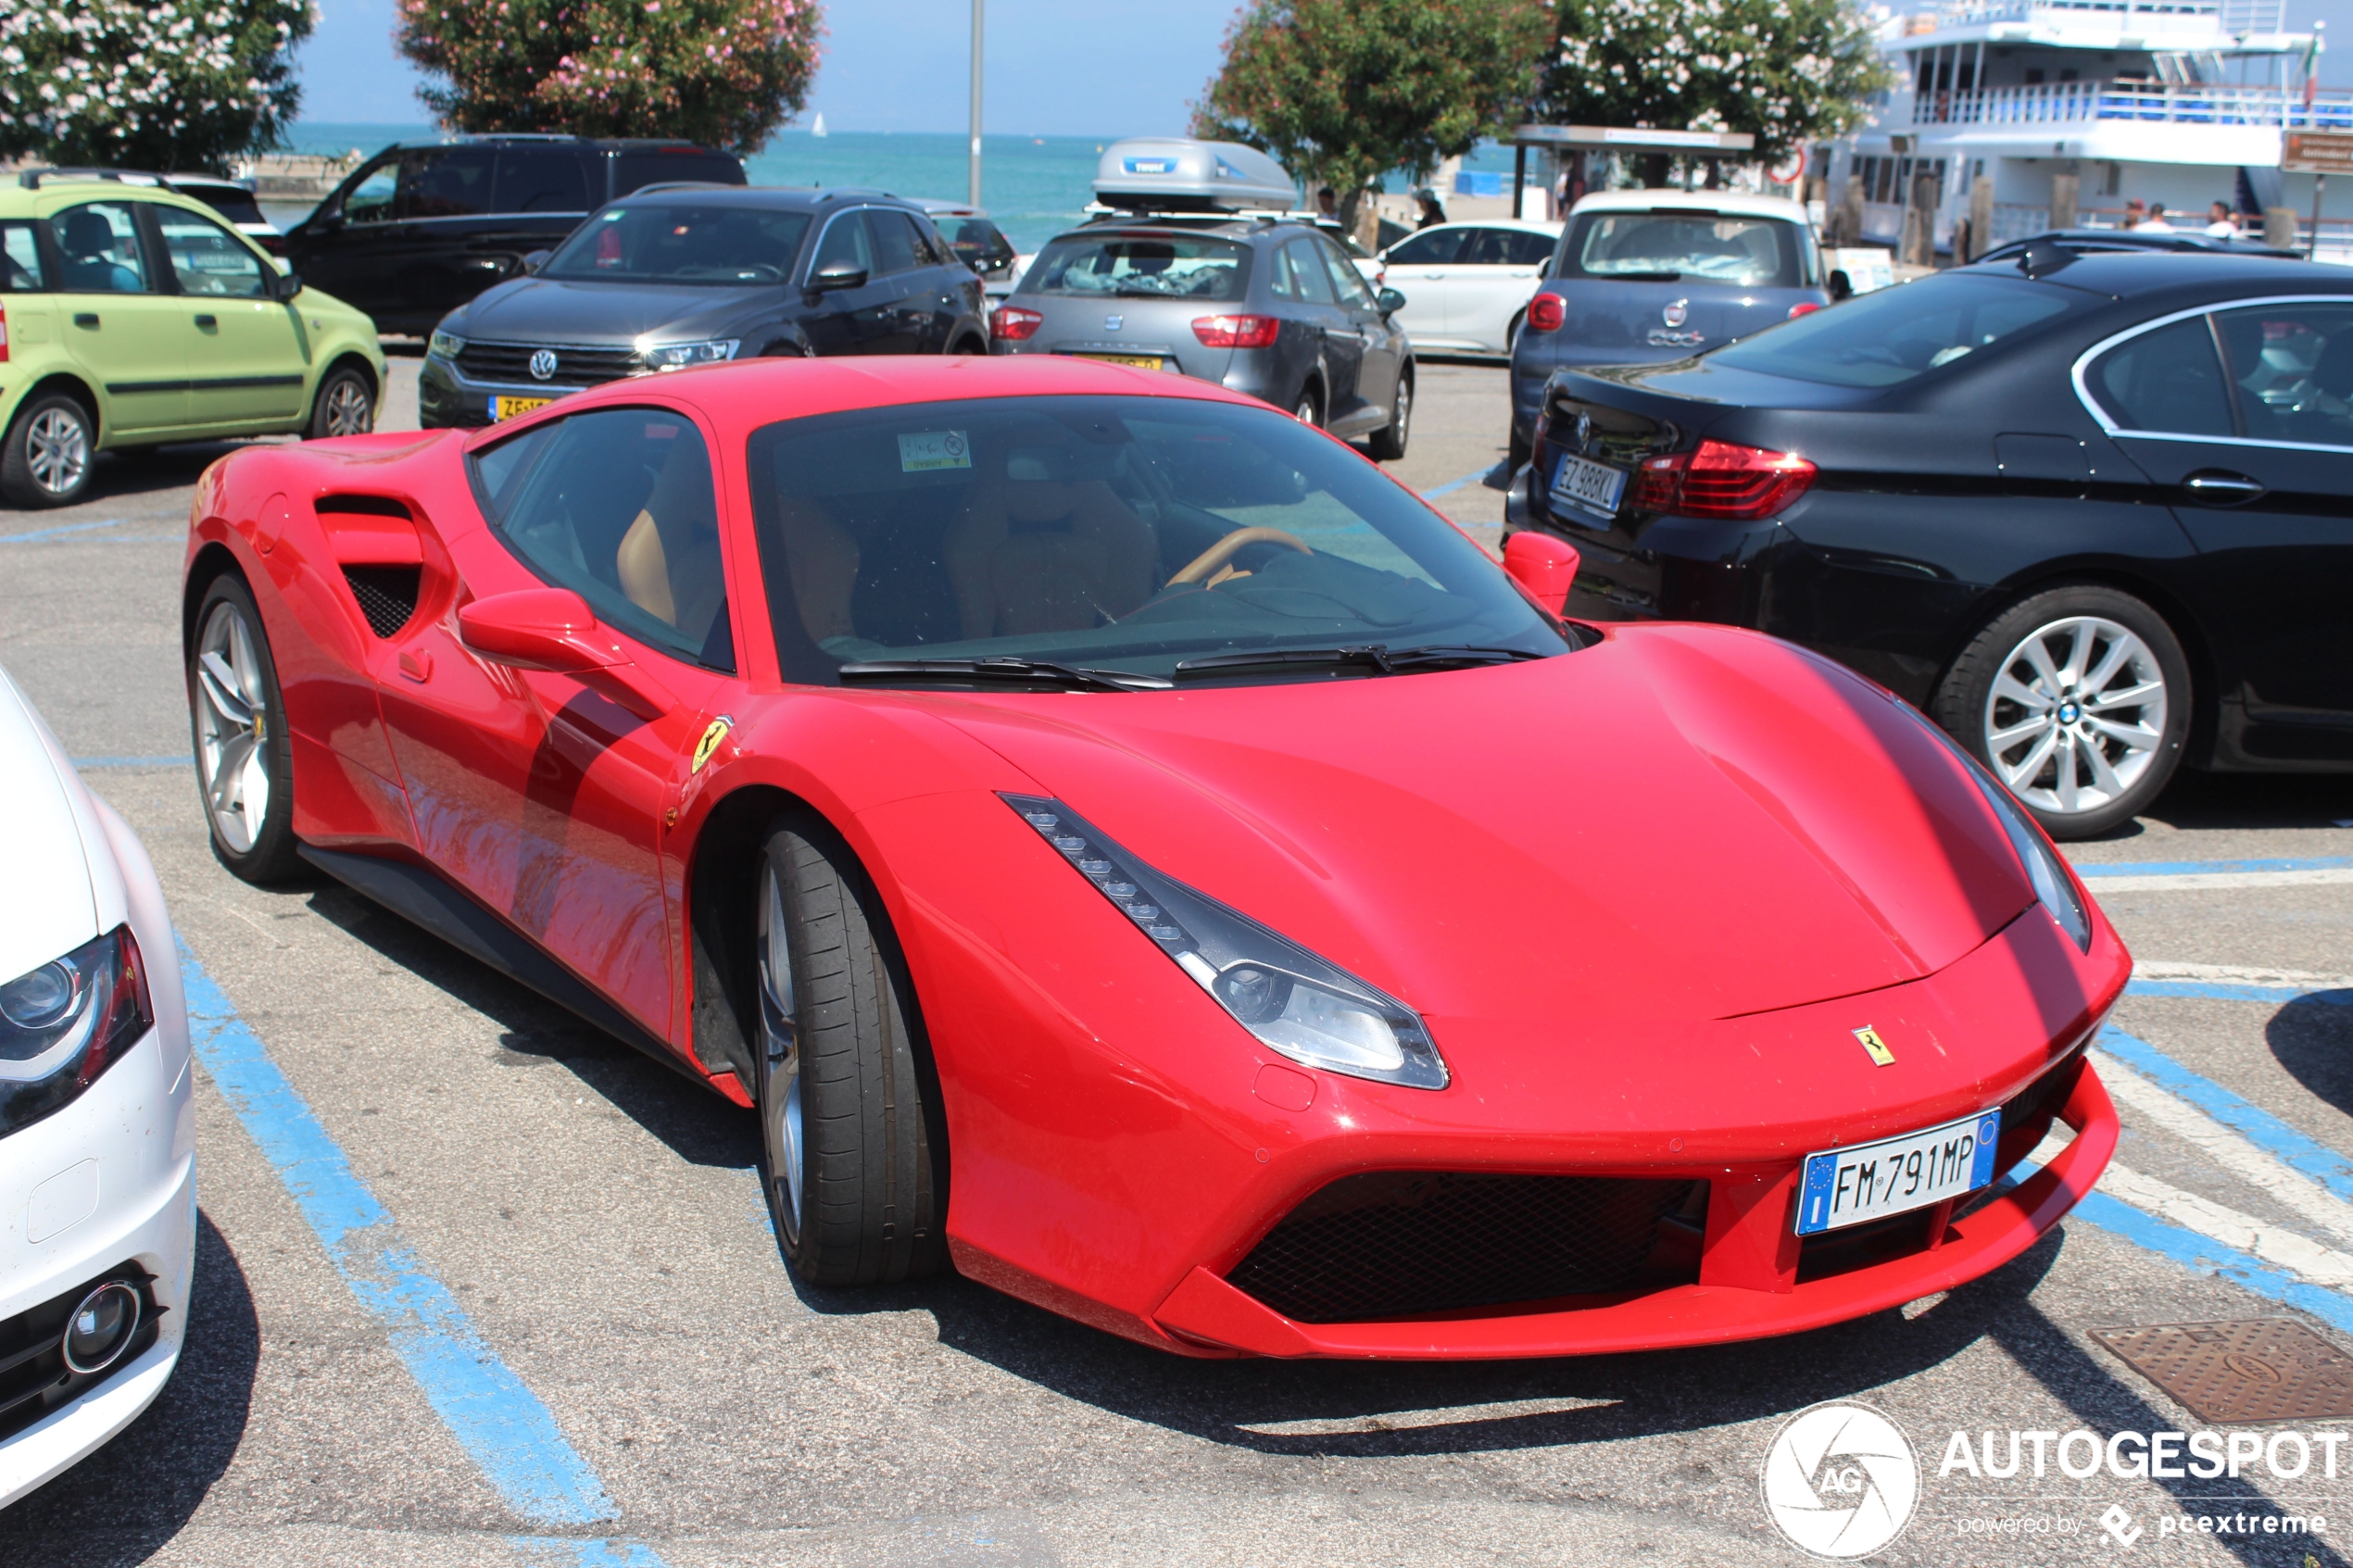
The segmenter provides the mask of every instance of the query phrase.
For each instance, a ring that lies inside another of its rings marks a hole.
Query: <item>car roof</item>
[[[45,178],[31,188],[19,181],[0,182],[0,208],[18,214],[94,199],[130,199],[153,201],[183,208],[218,220],[223,216],[202,199],[156,177],[141,175],[120,181],[90,177]],[[219,186],[226,182],[207,182]],[[26,171],[48,174],[48,170]]]
[[[1728,191],[1684,191],[1667,189],[1640,189],[1593,193],[1579,199],[1571,210],[1571,216],[1587,212],[1688,210],[1773,219],[1801,224],[1809,222],[1805,208],[1792,199]]]
[[[1414,233],[1402,237],[1393,244],[1402,245],[1417,234],[1453,230],[1484,229],[1504,229],[1532,232],[1556,237],[1562,227],[1561,222],[1522,219],[1499,218],[1478,220],[1454,220],[1416,230]]]
[[[1146,216],[1114,216],[1096,219],[1055,236],[1059,239],[1112,232],[1187,235],[1203,234],[1246,242],[1260,237],[1278,235],[1288,238],[1302,232],[1327,232],[1321,226],[1306,219],[1286,215],[1261,217],[1224,214],[1156,214]]]
[[[2084,229],[2055,230],[2002,244],[1987,254],[1992,258],[2008,259],[2023,252],[2023,247],[2042,241],[2081,252],[2104,251],[2133,251],[2168,253],[2256,255],[2279,258],[2296,258],[2299,253],[2241,238],[2225,238],[2195,232]]]
[[[459,145],[542,144],[558,144],[608,150],[686,148],[724,156],[724,150],[682,138],[592,137],[556,133],[526,132],[457,133],[457,134],[389,143],[382,150],[413,150]]]
[[[920,211],[918,203],[880,191],[856,187],[819,187],[724,184],[684,182],[673,184],[656,184],[615,199],[615,205],[680,202],[774,210],[778,209],[818,211],[832,206],[887,206]]]
[[[2197,292],[2243,284],[2250,295],[2353,294],[2353,270],[2261,254],[2148,250],[2075,253],[2075,258],[2063,267],[2038,271],[2040,279],[2125,300],[2175,292]],[[2019,277],[2021,271],[2018,259],[1980,261],[1950,271]]]
[[[975,218],[986,220],[989,216],[986,210],[965,203],[936,198],[899,198],[909,202],[933,216],[951,216]]]

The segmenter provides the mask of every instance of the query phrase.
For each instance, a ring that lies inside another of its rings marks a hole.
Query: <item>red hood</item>
[[[1167,693],[943,699],[933,710],[1001,754],[1145,861],[1234,906],[1434,1016],[1671,1022],[1717,1019],[1870,991],[1931,974],[1975,948],[2033,900],[2009,843],[1967,774],[1913,719],[1860,680],[1784,644],[1718,627],[1623,628],[1585,652],[1525,664],[1409,676]]]

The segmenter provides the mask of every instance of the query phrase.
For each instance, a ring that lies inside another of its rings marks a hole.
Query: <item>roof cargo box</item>
[[[1263,209],[1285,212],[1298,204],[1298,187],[1282,167],[1265,153],[1238,144],[1170,137],[1131,138],[1113,143],[1101,157],[1093,187],[1099,201],[1107,206],[1133,210],[1169,211]]]

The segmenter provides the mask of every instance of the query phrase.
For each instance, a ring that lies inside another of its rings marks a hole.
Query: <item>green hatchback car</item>
[[[0,192],[0,500],[23,508],[69,505],[88,490],[97,452],[189,440],[298,432],[311,438],[371,431],[386,373],[373,322],[364,314],[302,283],[199,202],[137,175],[30,170]]]

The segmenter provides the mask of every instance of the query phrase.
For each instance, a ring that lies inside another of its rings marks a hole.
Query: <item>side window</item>
[[[11,220],[0,223],[0,293],[42,292],[47,287],[40,257],[34,226],[31,221]]]
[[[1335,291],[1340,301],[1353,307],[1366,309],[1374,308],[1374,297],[1362,274],[1345,252],[1333,244],[1327,242],[1318,246]]]
[[[1525,267],[1541,267],[1549,261],[1556,243],[1554,236],[1526,231],[1502,231],[1504,260],[1507,265]]]
[[[404,155],[400,171],[396,209],[403,220],[477,216],[490,211],[496,155],[490,148],[470,146],[414,150]]]
[[[1442,228],[1424,232],[1403,241],[1387,253],[1387,259],[1391,265],[1422,266],[1451,264],[1457,259],[1468,230]]]
[[[346,221],[354,224],[374,224],[391,221],[394,218],[399,162],[396,155],[383,159],[367,169],[343,198],[342,212]]]
[[[186,295],[246,298],[265,298],[265,281],[260,261],[250,249],[217,223],[183,210],[157,205],[155,209],[167,254],[181,292]]]
[[[888,209],[870,209],[863,215],[870,229],[880,274],[893,274],[911,271],[928,264],[919,235],[905,214]]]
[[[508,147],[497,152],[492,209],[501,213],[585,213],[590,207],[587,169],[583,154],[571,148]]]
[[[734,667],[712,474],[706,445],[693,422],[666,409],[618,408],[585,413],[494,445],[470,458],[485,513],[505,545],[547,583],[578,592],[602,618],[629,636],[679,659],[730,671]]]
[[[150,288],[130,203],[96,202],[68,207],[49,220],[54,241],[63,262],[62,290],[73,293],[143,293]]]
[[[2230,390],[2246,435],[2252,438],[2353,447],[2353,304],[2322,302],[2261,306],[2219,312],[2213,317],[2225,356]]]
[[[2237,433],[2208,319],[2200,315],[2142,334],[2110,350],[2092,366],[2087,381],[2094,396],[2119,425],[2129,431],[2229,437]]]
[[[1315,241],[1301,238],[1283,246],[1283,255],[1288,258],[1297,297],[1307,303],[1337,305],[1337,297],[1333,292],[1330,279],[1321,264]]]
[[[829,220],[812,265],[812,275],[832,265],[846,264],[866,270],[870,277],[879,275],[862,212],[852,211],[838,214]]]
[[[1482,228],[1468,232],[1467,241],[1458,259],[1461,264],[1488,266],[1504,265],[1506,261],[1505,243],[1506,232],[1494,229]]]

